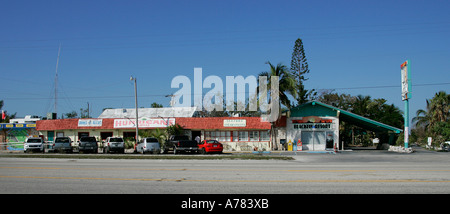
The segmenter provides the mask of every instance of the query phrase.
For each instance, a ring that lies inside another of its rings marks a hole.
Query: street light
[[[135,99],[135,103],[136,119],[136,134],[135,139],[136,137],[136,142],[135,147],[136,145],[137,144],[139,139],[138,138],[138,109],[137,92],[137,81],[135,77],[134,79],[132,75],[130,78],[130,81],[133,81],[134,80]]]

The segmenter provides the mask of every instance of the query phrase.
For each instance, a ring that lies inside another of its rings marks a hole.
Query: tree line
[[[446,141],[450,141],[450,123],[449,119],[450,115],[449,111],[450,111],[449,105],[450,99],[450,95],[444,91],[440,91],[435,93],[434,97],[426,100],[426,108],[418,110],[412,120],[414,127],[411,132],[411,141],[416,142],[421,145],[425,145],[428,144],[428,137],[432,137],[432,147],[439,147]]]

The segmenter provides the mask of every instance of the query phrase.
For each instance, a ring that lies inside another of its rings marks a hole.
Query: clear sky
[[[432,98],[436,92],[443,90],[449,93],[450,82],[448,65],[450,56],[450,0],[415,1],[367,0],[305,1],[236,1],[232,0],[182,1],[163,1],[69,0],[41,1],[3,0],[0,5],[0,72],[1,76],[0,97],[5,103],[3,109],[20,117],[27,115],[45,116],[47,112],[54,111],[54,94],[56,66],[59,43],[61,47],[58,70],[58,115],[86,108],[90,103],[92,117],[98,117],[103,108],[134,108],[134,87],[129,76],[137,77],[139,106],[148,108],[153,101],[168,106],[170,99],[164,96],[178,91],[170,87],[171,81],[176,75],[186,75],[193,81],[194,67],[203,67],[203,78],[210,75],[226,76],[255,75],[268,70],[267,60],[274,64],[283,63],[289,67],[294,43],[297,38],[302,38],[309,64],[310,72],[305,83],[307,89],[333,89],[339,93],[359,94],[386,99],[388,104],[394,104],[402,110],[400,65],[407,59],[411,61],[413,88],[410,104],[411,118],[419,108],[425,108],[426,100]]]

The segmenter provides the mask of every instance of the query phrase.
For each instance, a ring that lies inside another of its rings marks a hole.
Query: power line
[[[329,88],[315,89],[318,90],[346,90],[365,89],[369,89],[392,88],[399,88],[402,86],[398,85],[389,85],[385,86],[371,86],[351,87],[333,88]],[[74,96],[72,97],[66,96],[65,99],[111,99],[128,98],[132,98],[135,96],[131,95],[116,95],[112,96]],[[53,97],[23,97],[21,98],[15,97],[13,98],[3,98],[1,99],[10,100],[50,100],[55,98]],[[417,87],[429,86],[444,85],[450,85],[450,82],[446,82],[442,83],[428,83],[416,84],[412,84],[412,86]],[[166,94],[145,94],[147,95],[143,95],[137,96],[142,98],[145,97],[165,97],[168,95]],[[198,94],[191,93],[189,94],[185,94],[193,96]],[[238,93],[249,93],[247,92],[235,92]],[[201,94],[205,96],[206,93]]]
[[[318,90],[347,90],[360,89],[383,88],[398,88],[402,86],[398,85],[390,85],[388,86],[370,86],[352,87],[334,88],[327,88],[315,89]],[[442,85],[446,85],[450,84],[450,82],[445,82],[447,83],[431,83],[417,84],[413,84],[411,85],[417,87],[426,86]]]

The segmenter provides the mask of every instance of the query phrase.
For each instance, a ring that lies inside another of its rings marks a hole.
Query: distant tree
[[[299,37],[295,42],[292,55],[290,72],[295,80],[295,84],[297,96],[296,101],[297,99],[297,106],[307,102],[310,99],[314,92],[314,90],[306,90],[304,86],[304,81],[309,80],[304,75],[310,72],[308,65],[307,59],[306,57],[302,40]]]
[[[161,104],[159,104],[155,102],[154,101],[151,105],[151,108],[163,108],[163,105]]]
[[[77,118],[78,115],[76,111],[74,111],[64,114],[66,117],[67,118]]]
[[[88,108],[84,109],[85,108],[80,108],[80,118],[87,118],[91,117],[89,115],[89,110]]]

